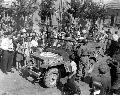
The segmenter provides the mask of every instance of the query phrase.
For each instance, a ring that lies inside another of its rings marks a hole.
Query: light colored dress
[[[28,42],[26,42],[24,43],[25,47],[25,52],[26,62],[28,63],[30,60],[30,51],[31,51],[30,47],[30,43]]]

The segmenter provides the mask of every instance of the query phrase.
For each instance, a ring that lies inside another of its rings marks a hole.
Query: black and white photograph
[[[120,95],[120,31],[120,0],[0,0],[0,95]]]

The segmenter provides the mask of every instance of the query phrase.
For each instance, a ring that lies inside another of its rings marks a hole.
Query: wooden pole
[[[58,23],[60,31],[61,33],[60,25],[61,27],[61,15],[60,4],[59,5],[59,19]]]
[[[62,4],[62,0],[61,0],[60,5],[60,11],[61,9],[60,13],[61,17],[60,15],[61,19],[62,22],[62,13],[63,9],[62,11],[63,5]]]
[[[23,36],[23,50],[24,56],[26,56],[25,53],[25,41]],[[26,66],[26,59],[24,62],[24,66]]]

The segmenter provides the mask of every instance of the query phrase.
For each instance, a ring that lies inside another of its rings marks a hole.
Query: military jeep
[[[70,70],[69,69],[65,64],[68,62],[70,62],[69,59],[69,55],[65,50],[56,48],[49,48],[45,49],[42,53],[36,52],[35,52],[31,55],[32,61],[33,62],[28,63],[26,67],[25,65],[24,71],[25,70],[30,74],[27,77],[32,75],[33,76],[36,78],[37,78],[38,81],[41,81],[41,79],[44,84],[44,86],[45,86],[49,88],[57,86],[57,84],[59,81],[60,77],[66,77],[66,73]]]

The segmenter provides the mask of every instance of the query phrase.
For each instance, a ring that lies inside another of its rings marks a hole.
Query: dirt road
[[[19,75],[20,74],[16,71],[13,73],[8,73],[8,75],[3,74],[0,70],[0,95],[61,95],[61,91],[56,88],[51,88],[45,89],[47,88],[43,88],[38,84],[33,84]],[[89,95],[89,90],[87,88],[89,87],[84,83],[80,83],[80,87],[82,91],[82,94],[80,95]]]
[[[60,95],[60,92],[57,88],[47,89],[40,87],[40,85],[36,84],[35,85],[31,83],[25,79],[21,77],[17,71],[14,72],[16,73],[8,73],[8,75],[4,75],[0,70],[0,95]],[[4,93],[8,93],[9,94],[4,94]]]

